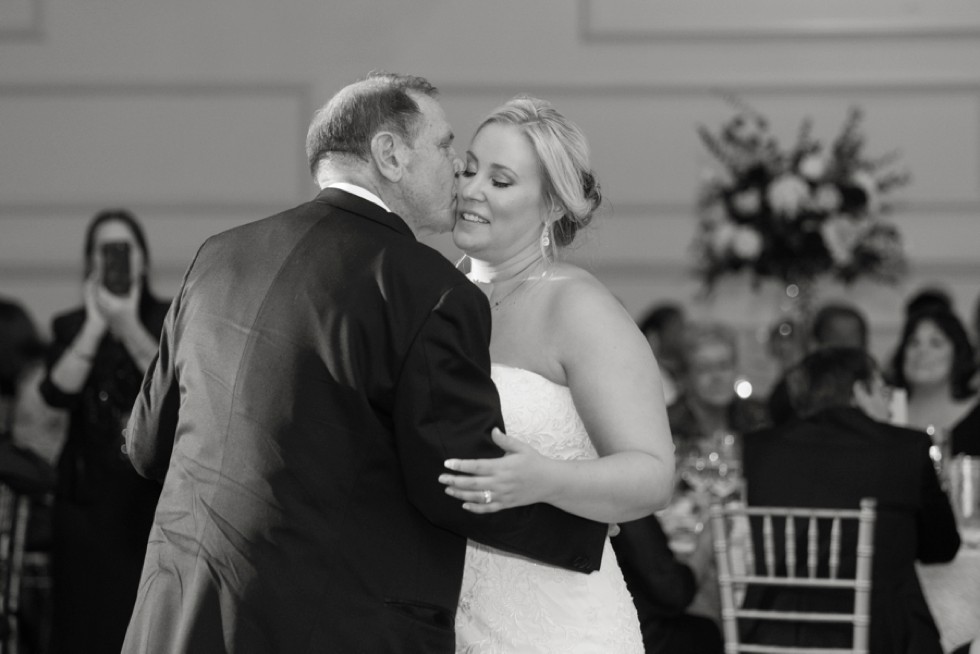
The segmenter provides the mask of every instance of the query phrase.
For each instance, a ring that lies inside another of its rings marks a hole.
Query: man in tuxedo
[[[308,158],[322,191],[312,202],[207,239],[190,266],[166,321],[158,355],[147,374],[127,431],[127,449],[138,472],[164,482],[124,652],[346,652],[453,652],[454,622],[467,538],[587,574],[599,566],[606,527],[541,504],[488,515],[468,513],[437,481],[446,459],[500,456],[489,434],[502,423],[496,391],[489,375],[490,308],[484,295],[437,252],[417,242],[416,236],[453,227],[456,159],[451,129],[429,83],[418,77],[376,74],[343,89],[315,115],[307,139]]]
[[[950,561],[961,545],[951,506],[941,487],[928,452],[931,442],[925,433],[888,425],[889,393],[871,357],[859,348],[830,348],[813,352],[787,375],[788,393],[797,417],[788,423],[745,437],[743,454],[748,504],[762,506],[857,508],[862,497],[877,499],[871,595],[870,652],[876,654],[896,653],[941,654],[940,637],[916,576],[915,561],[930,563]],[[775,608],[785,611],[825,610],[848,613],[853,607],[853,597],[841,591],[749,587],[745,606]],[[843,625],[810,625],[761,621],[746,628],[745,643],[850,646],[851,630]],[[856,528],[844,530],[840,567],[842,577],[854,577]],[[782,524],[774,525],[777,540],[782,537]],[[753,524],[757,542],[761,525]],[[829,530],[821,530],[821,538],[826,541]],[[755,561],[765,561],[760,550]],[[797,559],[805,561],[805,548]],[[785,567],[785,561],[776,561],[777,567]]]

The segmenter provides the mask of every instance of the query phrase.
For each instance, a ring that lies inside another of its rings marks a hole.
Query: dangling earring
[[[550,224],[546,223],[543,228],[541,238],[540,240],[541,248],[545,250],[550,247],[551,243],[550,230]]]

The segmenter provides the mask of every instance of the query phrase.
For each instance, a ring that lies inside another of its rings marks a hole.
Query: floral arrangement
[[[893,170],[896,153],[870,159],[864,153],[865,139],[861,131],[862,112],[852,107],[838,136],[827,146],[812,136],[812,119],[802,121],[794,146],[785,150],[770,131],[766,117],[736,101],[739,111],[715,132],[701,125],[698,134],[718,165],[707,174],[698,196],[698,226],[693,247],[699,273],[709,290],[721,275],[749,270],[755,284],[768,277],[784,283],[808,284],[824,275],[849,283],[862,276],[895,283],[906,268],[901,236],[896,227],[882,218],[892,208],[887,199],[889,192],[909,182],[909,174]]]

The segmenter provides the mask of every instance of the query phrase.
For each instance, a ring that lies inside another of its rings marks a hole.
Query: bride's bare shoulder
[[[598,310],[608,310],[613,307],[621,309],[621,303],[592,273],[578,266],[562,262],[553,263],[548,275],[551,281],[551,310],[567,315],[571,313],[587,313]]]

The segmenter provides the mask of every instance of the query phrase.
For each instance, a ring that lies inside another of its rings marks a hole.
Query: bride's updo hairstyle
[[[579,229],[586,226],[601,203],[600,185],[591,169],[589,146],[580,128],[562,115],[547,101],[520,94],[490,113],[479,126],[477,131],[488,124],[514,125],[527,137],[535,152],[542,170],[545,185],[544,192],[549,202],[562,208],[563,216],[552,225],[552,242],[562,247],[571,244]]]

